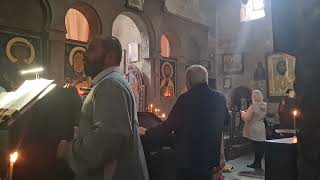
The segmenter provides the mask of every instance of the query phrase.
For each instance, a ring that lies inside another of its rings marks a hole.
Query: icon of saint
[[[162,67],[162,72],[163,80],[161,81],[160,90],[162,96],[165,97],[173,97],[174,95],[174,84],[172,80],[173,73],[173,69],[171,64],[169,63],[164,63]]]

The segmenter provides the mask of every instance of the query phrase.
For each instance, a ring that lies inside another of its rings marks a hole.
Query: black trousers
[[[203,168],[205,169],[193,168],[188,169],[190,168],[181,169],[183,168],[178,168],[176,171],[176,180],[212,180],[213,178],[213,169],[209,169]]]
[[[260,165],[261,165],[261,162],[264,155],[265,149],[264,145],[265,146],[264,142],[258,141],[252,141],[253,143],[253,147],[255,155],[254,163]]]

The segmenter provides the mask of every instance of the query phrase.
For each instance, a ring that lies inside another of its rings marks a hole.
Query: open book
[[[0,94],[0,109],[7,109],[20,111],[23,108],[35,98],[38,96],[47,88],[53,83],[53,80],[40,79],[37,79],[33,80],[26,80],[17,90],[13,92],[3,93]]]

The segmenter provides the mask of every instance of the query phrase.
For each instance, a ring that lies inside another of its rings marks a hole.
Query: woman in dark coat
[[[291,89],[289,89],[286,91],[287,97],[283,98],[280,103],[279,106],[278,111],[280,119],[280,127],[284,129],[293,129],[294,124],[293,117],[293,112],[296,107],[296,104],[295,91]]]

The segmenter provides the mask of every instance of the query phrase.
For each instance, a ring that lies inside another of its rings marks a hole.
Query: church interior
[[[256,180],[260,179],[273,180],[320,180],[320,154],[319,87],[320,27],[320,2],[315,0],[153,0],[16,0],[0,0],[0,170],[0,179],[29,179],[26,174],[39,168],[44,176],[48,172],[42,168],[43,164],[54,161],[54,157],[43,158],[31,168],[26,166],[22,157],[13,168],[13,163],[8,163],[8,157],[12,150],[26,147],[25,152],[33,151],[43,155],[55,153],[55,147],[40,149],[51,145],[61,137],[73,138],[73,122],[64,122],[69,118],[76,122],[81,105],[74,105],[75,98],[83,101],[92,82],[92,78],[86,75],[84,69],[84,55],[89,43],[94,37],[111,36],[118,38],[122,47],[122,60],[119,68],[130,84],[134,95],[140,123],[147,126],[164,121],[180,95],[187,91],[185,85],[185,73],[188,67],[197,64],[202,65],[208,72],[208,81],[209,87],[225,94],[230,115],[230,122],[224,128],[224,158],[229,167],[223,175],[225,180]],[[256,172],[246,168],[248,159],[253,157],[250,143],[242,134],[244,125],[240,112],[247,109],[251,103],[251,93],[254,89],[261,91],[268,106],[265,119],[267,138],[265,148],[263,172]],[[163,148],[163,154],[151,158],[150,180],[171,180],[172,169],[165,163],[172,158],[171,149]],[[12,112],[8,107],[8,97],[1,93],[1,87],[8,92],[22,89],[21,85],[30,91],[27,98],[16,102],[24,105],[11,104],[17,108]],[[290,105],[291,98],[294,105],[287,114],[289,120],[286,127],[281,127],[281,121],[284,117],[281,104],[288,100]],[[78,96],[73,96],[71,92],[61,89],[46,96],[46,90],[70,85],[76,88]],[[55,175],[67,168],[52,164],[45,169],[55,169]],[[36,78],[41,80],[41,84],[23,83]],[[32,97],[31,89],[35,87],[41,89]],[[37,159],[36,153],[31,153],[30,158]],[[53,175],[52,179],[65,179]],[[51,97],[41,99],[38,95]],[[29,133],[22,138],[24,130]],[[294,94],[292,99],[290,95],[291,90]],[[47,134],[40,138],[38,134]],[[31,121],[27,126],[24,121]],[[66,177],[72,176],[68,171]]]

